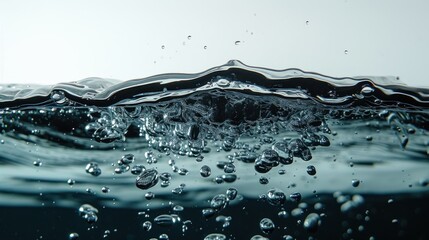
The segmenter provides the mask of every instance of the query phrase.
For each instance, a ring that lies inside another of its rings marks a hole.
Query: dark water
[[[333,78],[296,69],[274,70],[246,66],[236,60],[225,65],[213,68],[199,74],[167,74],[124,82],[95,78],[49,86],[0,85],[0,239],[299,239],[428,239],[426,228],[428,215],[429,147],[429,89],[408,87],[394,78],[379,77]]]

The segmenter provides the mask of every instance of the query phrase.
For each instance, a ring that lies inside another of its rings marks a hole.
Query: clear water
[[[410,88],[394,79],[378,77],[333,78],[296,69],[274,70],[247,66],[237,61],[231,61],[225,65],[213,68],[199,74],[168,74],[123,82],[95,78],[49,86],[0,85],[0,233],[3,239],[332,239],[396,239],[401,238],[426,239],[425,223],[428,215],[429,147],[429,89]]]

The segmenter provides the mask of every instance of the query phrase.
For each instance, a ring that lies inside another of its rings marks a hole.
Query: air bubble
[[[308,167],[307,165],[307,173],[312,176],[316,174],[316,169],[313,165],[309,165]]]
[[[301,194],[296,192],[297,193],[292,193],[290,196],[290,198],[296,202],[299,202],[300,201],[302,197],[301,198]]]
[[[261,231],[266,234],[270,234],[271,233],[275,230],[275,226],[271,219],[267,218],[263,218],[260,222],[259,226],[260,226]]]
[[[38,167],[42,166],[42,162],[39,160],[35,161],[33,163],[34,166]]]
[[[212,233],[208,235],[203,239],[206,240],[225,240],[227,239],[225,235],[218,233]]]
[[[104,193],[109,193],[110,191],[111,190],[107,187],[106,186],[102,187],[101,191]]]
[[[267,199],[268,203],[274,206],[280,206],[284,204],[286,200],[286,196],[285,195],[281,190],[277,189],[270,189],[266,195],[267,196],[266,201]]]
[[[209,166],[205,165],[201,167],[200,171],[200,175],[203,177],[209,177],[211,174],[211,170]]]
[[[210,204],[212,208],[219,211],[219,210],[223,209],[227,206],[228,202],[228,199],[226,195],[224,194],[218,194],[211,200]]]
[[[98,209],[97,209],[91,205],[87,204],[84,204],[79,207],[79,214],[82,218],[86,220],[87,223],[91,224],[97,222],[98,218],[97,213],[98,215]]]
[[[96,177],[100,175],[101,173],[101,169],[99,168],[97,163],[94,163],[92,162],[87,164],[85,169],[87,173],[91,174],[92,176],[96,176]]]
[[[352,182],[352,186],[354,187],[358,187],[360,183],[360,180],[356,179],[353,179]]]
[[[316,232],[321,223],[320,216],[316,213],[310,213],[305,219],[303,225],[306,230],[312,233]]]
[[[168,215],[170,214],[162,214],[164,215],[160,215],[155,218],[154,221],[157,225],[164,227],[170,227],[172,226],[181,220],[179,216],[174,214]]]
[[[136,186],[141,189],[145,190],[150,188],[154,186],[158,183],[158,173],[155,169],[151,168],[153,169],[148,169],[141,173],[136,179]]]
[[[226,195],[229,201],[230,200],[234,200],[236,197],[238,193],[237,189],[233,188],[229,188],[228,190],[227,188]]]
[[[147,192],[146,194],[145,192],[145,197],[147,200],[151,200],[151,199],[155,198],[155,194],[152,192]]]
[[[146,221],[142,224],[143,230],[148,231],[150,231],[152,227],[152,223],[150,221]]]
[[[77,240],[79,238],[79,234],[77,233],[70,233],[69,236],[69,240]]]

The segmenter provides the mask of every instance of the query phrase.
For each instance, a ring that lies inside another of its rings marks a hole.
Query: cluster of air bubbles
[[[97,176],[96,177],[100,175],[101,174],[101,170],[98,165],[97,163],[91,162],[86,165],[85,171],[93,176]]]
[[[269,204],[275,206],[280,206],[284,204],[286,200],[286,196],[285,195],[281,190],[277,189],[270,189],[266,195],[266,199]]]
[[[218,212],[219,212],[225,208],[226,208],[230,201],[234,200],[237,196],[238,192],[237,189],[233,188],[229,188],[228,190],[227,188],[226,194],[219,194],[213,197],[210,202],[210,208],[206,208],[202,210],[202,213],[205,218],[207,218],[211,217]]]
[[[97,120],[86,125],[85,130],[88,135],[92,136],[95,141],[105,143],[109,143],[126,138],[124,136],[127,132],[127,130],[131,123],[131,119],[128,112],[123,108],[116,108],[112,107],[107,110],[100,112],[100,116]]]
[[[130,164],[132,164],[134,162],[135,158],[133,154],[124,154],[117,162],[117,166],[114,171],[115,171],[116,174],[121,174],[126,172],[130,170],[131,169]],[[143,171],[144,167],[140,165],[137,165],[132,167],[132,174],[137,175],[141,173]]]
[[[232,218],[231,216],[226,216],[221,215],[217,216],[215,220],[217,220],[215,221],[221,223],[223,228],[225,228],[229,226],[231,222]]]
[[[339,204],[341,204],[340,209],[343,212],[347,212],[360,206],[364,203],[365,200],[364,199],[362,196],[357,194],[352,196],[344,195],[338,192],[336,192],[335,191],[334,196]]]
[[[79,207],[79,214],[87,223],[92,224],[96,222],[97,222],[98,218],[97,213],[98,215],[98,209],[89,204],[84,204]]]
[[[186,185],[182,183],[182,184],[179,185],[179,187],[177,187],[173,189],[172,188],[172,193],[178,195],[182,194],[183,191]]]

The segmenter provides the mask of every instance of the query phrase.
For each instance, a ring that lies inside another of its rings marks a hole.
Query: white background
[[[336,77],[364,75],[399,76],[402,81],[415,86],[429,86],[427,70],[429,66],[429,0],[336,0],[327,1],[313,0],[289,1],[284,0],[272,1],[208,1],[200,0],[190,1],[84,0],[0,0],[0,83],[30,83],[47,84],[80,80],[87,77],[104,77],[125,80],[170,72],[199,72],[224,63],[231,59],[238,59],[249,65],[267,67],[276,69],[297,68]]]

